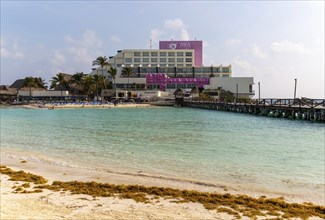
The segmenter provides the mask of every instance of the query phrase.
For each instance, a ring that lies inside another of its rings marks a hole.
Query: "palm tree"
[[[104,75],[95,74],[94,76],[93,74],[93,80],[96,86],[96,90],[97,100],[98,102],[99,89],[102,90],[102,89],[106,89],[107,85],[108,85],[108,81],[107,80],[104,76]]]
[[[87,94],[89,100],[91,94],[96,90],[96,86],[94,82],[93,76],[91,75],[86,75],[84,78],[84,90]]]
[[[110,67],[107,72],[111,75],[115,91],[115,97],[116,95],[116,85],[115,80],[117,72],[117,69],[111,66]]]
[[[101,66],[102,72],[103,75],[103,69],[104,67],[109,65],[108,62],[108,60],[106,56],[102,57],[103,56],[99,56],[96,60],[94,60],[92,64],[93,66],[98,65],[96,66]]]
[[[76,72],[76,73],[72,75],[71,79],[68,81],[73,85],[74,85],[73,89],[75,90],[77,87],[78,95],[80,95],[80,90],[83,89],[84,80],[85,74],[82,72]]]
[[[122,70],[122,75],[129,77],[128,78],[128,88],[129,86],[129,78],[133,73],[133,71],[131,67],[124,67]]]
[[[69,88],[69,84],[67,80],[66,81],[65,76],[63,73],[59,73],[54,77],[52,77],[51,83],[52,81],[50,89],[54,89],[55,87],[59,87],[61,92],[61,99],[63,96],[62,91],[63,93],[63,88],[65,88],[67,90]]]
[[[35,77],[35,81],[36,83],[38,88],[42,88],[47,89],[46,83],[47,84],[45,81],[45,79],[43,79],[40,77],[36,78]]]
[[[32,88],[37,88],[38,86],[36,82],[34,77],[26,77],[24,81],[23,87],[28,87],[30,92],[30,98],[32,98],[31,88],[34,87]]]

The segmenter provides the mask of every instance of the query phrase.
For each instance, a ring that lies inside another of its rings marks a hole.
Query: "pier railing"
[[[225,104],[240,105],[251,105],[263,107],[277,107],[298,108],[312,108],[310,109],[317,108],[321,109],[324,108],[325,110],[325,99],[304,99],[306,98],[298,99],[280,99],[273,98],[269,99],[264,99],[238,100],[234,102],[211,101],[197,100],[183,100],[186,102],[207,103]]]
[[[302,119],[320,121],[325,122],[325,99],[312,99],[302,98],[300,99],[251,99],[249,100],[245,99],[234,102],[209,101],[203,100],[197,100],[185,99],[179,103],[182,106],[187,107],[207,109],[213,110],[228,111],[263,115],[268,116],[276,117],[293,118],[298,118]]]

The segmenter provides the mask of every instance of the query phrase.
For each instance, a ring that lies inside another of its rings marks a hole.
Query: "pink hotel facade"
[[[175,50],[180,50],[193,49],[194,51],[194,66],[201,66],[203,65],[202,60],[203,59],[202,56],[203,56],[202,51],[202,41],[160,41],[159,44],[159,49],[162,50],[166,50],[170,49]]]

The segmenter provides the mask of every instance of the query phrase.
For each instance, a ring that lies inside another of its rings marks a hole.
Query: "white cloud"
[[[166,20],[164,23],[164,27],[167,29],[176,30],[186,28],[186,27],[182,20],[178,18],[176,18],[172,20],[170,19],[171,20]]]
[[[64,51],[60,50],[56,50],[53,55],[51,59],[51,63],[55,65],[63,65],[61,64],[65,63],[66,59],[65,56],[61,53]]]
[[[226,45],[231,46],[235,46],[241,43],[241,40],[239,39],[229,39],[226,41]]]
[[[286,40],[285,41],[277,42],[273,42],[271,46],[271,50],[278,53],[294,53],[301,54],[310,53],[311,51],[311,50],[305,47],[303,43],[296,43],[290,42]]]
[[[2,46],[0,47],[5,46],[5,41],[2,37],[0,40],[0,46]]]
[[[20,47],[16,42],[12,43],[7,43],[9,42],[4,40],[6,39],[1,38],[0,45],[0,57],[2,58],[19,59],[23,58],[24,57],[24,53],[23,53],[21,48]]]
[[[95,34],[97,33],[91,30],[87,30],[82,34],[80,39],[75,39],[69,35],[65,36],[64,40],[67,44],[71,44],[79,47],[92,48],[98,48],[102,46],[102,40]]]
[[[25,55],[21,52],[17,51],[10,51],[4,48],[1,48],[0,56],[3,58],[19,59],[23,58],[24,56]]]
[[[100,50],[102,46],[102,40],[98,37],[94,31],[86,30],[79,38],[70,35],[64,36],[64,41],[67,45],[66,47],[55,50],[50,59],[52,65],[52,69],[58,69],[65,70],[65,72],[71,72],[77,71],[76,68],[87,67],[90,69],[93,60],[97,57],[103,54]],[[116,42],[120,41],[119,37],[112,35],[111,40]],[[75,68],[71,68],[73,65]]]
[[[232,60],[232,64],[233,68],[236,73],[237,76],[255,76],[258,71],[256,67],[248,62],[248,61],[243,60],[239,57],[237,57]]]
[[[190,36],[188,30],[187,30],[184,28],[182,28],[181,31],[181,40],[190,40]]]
[[[208,44],[209,45],[207,41],[203,41],[203,48],[208,48]]]
[[[24,55],[19,46],[17,43],[13,43],[11,47],[13,49],[9,49],[4,47],[5,45],[8,46],[4,40],[2,38],[1,41],[1,45],[0,54],[1,58],[19,59],[23,58],[24,56]]]
[[[176,40],[190,40],[190,36],[188,28],[181,19],[177,18],[173,19],[170,19],[165,21],[164,23],[164,27],[165,31],[161,31],[164,32],[162,33],[167,32],[168,38],[170,38]]]
[[[114,43],[120,43],[121,41],[121,40],[118,36],[114,35],[112,37],[111,35],[110,41]]]
[[[67,50],[72,56],[75,62],[81,62],[90,63],[92,59],[95,59],[89,53],[88,49],[84,48],[69,47]]]
[[[261,59],[265,59],[267,58],[267,54],[261,51],[259,47],[258,46],[254,44],[251,49],[252,52],[254,56]]]
[[[150,32],[150,39],[154,42],[158,42],[160,38],[164,33],[165,32],[156,28],[154,30],[153,28]]]

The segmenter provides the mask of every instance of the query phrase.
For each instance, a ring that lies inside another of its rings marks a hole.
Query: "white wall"
[[[50,90],[52,91],[32,91],[31,93],[32,97],[57,97],[61,96],[61,91],[54,91]],[[30,96],[30,91],[18,91],[18,96]],[[69,92],[67,91],[62,91],[62,96],[68,96],[69,94]]]
[[[233,93],[236,94],[237,90],[236,86],[238,83],[238,94],[248,94],[253,95],[253,93],[249,91],[249,87],[254,84],[254,78],[252,77],[239,77],[221,78],[213,77],[211,78],[210,79],[210,85],[208,85],[204,86],[204,89],[217,89],[220,87],[225,90]]]

